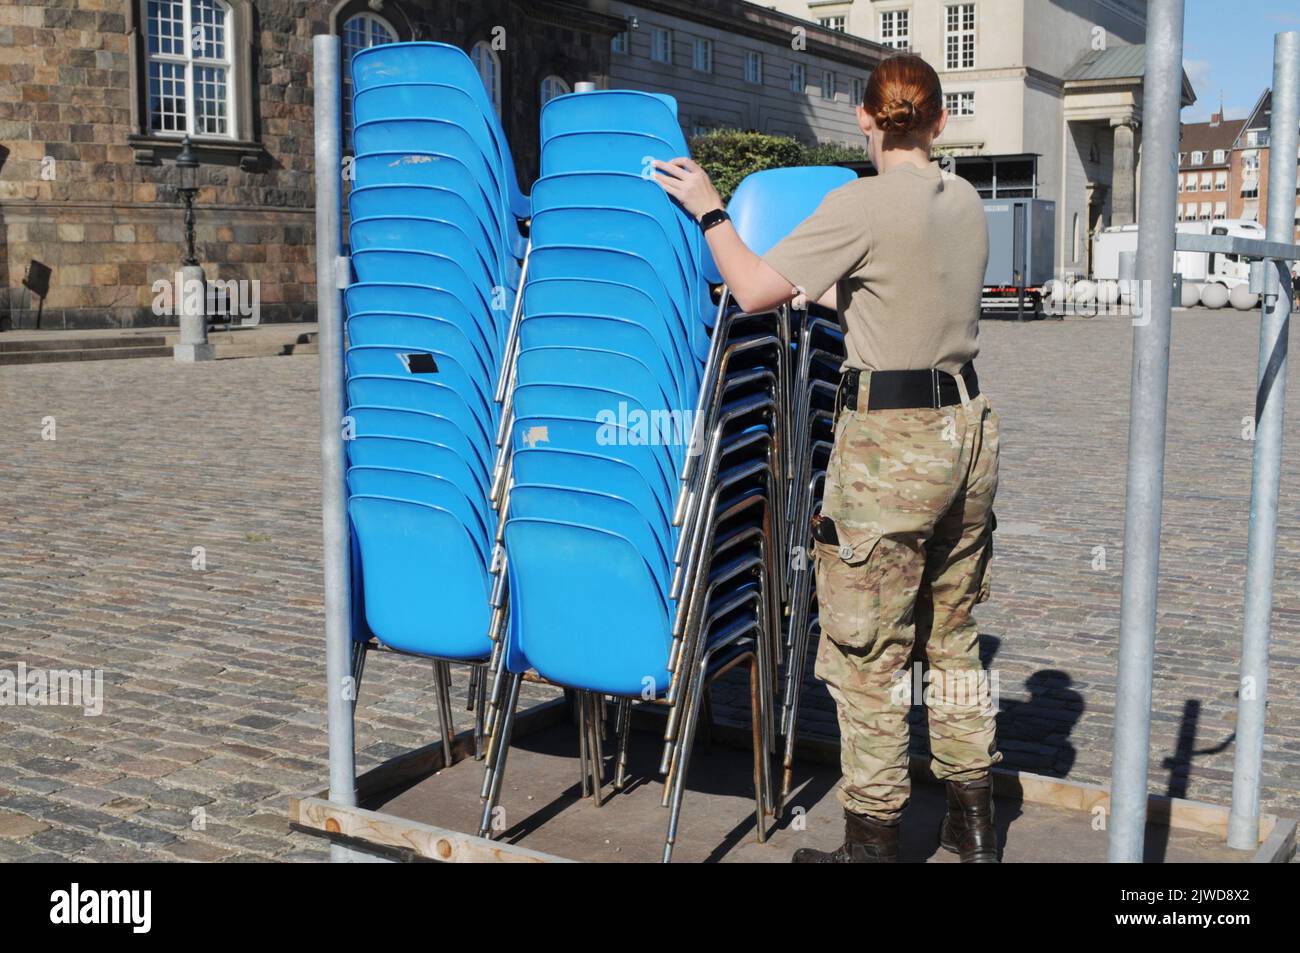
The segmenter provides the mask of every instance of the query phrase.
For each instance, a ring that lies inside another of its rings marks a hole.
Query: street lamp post
[[[178,287],[174,289],[173,299],[180,326],[180,339],[173,349],[174,359],[179,362],[193,362],[211,360],[214,356],[213,346],[207,341],[206,289],[205,276],[196,254],[194,235],[195,216],[194,199],[198,190],[197,179],[198,160],[193,151],[190,138],[186,136],[175,162],[179,178],[178,190],[184,205],[186,255],[178,275]]]

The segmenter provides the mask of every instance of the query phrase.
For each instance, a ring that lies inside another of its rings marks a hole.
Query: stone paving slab
[[[5,489],[0,547],[0,669],[87,669],[103,673],[103,708],[96,716],[71,706],[0,708],[0,860],[312,860],[325,856],[314,839],[288,831],[284,811],[288,793],[319,786],[326,777],[321,636],[317,360],[306,356],[180,366],[168,359],[0,368],[0,480]],[[1000,741],[1009,766],[1085,781],[1108,780],[1122,548],[1130,327],[1122,318],[1087,321],[984,324],[980,379],[1001,413],[1004,430],[994,600],[981,610],[982,646],[1001,688]],[[1258,318],[1234,312],[1186,312],[1175,317],[1158,649],[1152,732],[1151,790],[1226,803],[1229,796],[1252,444],[1242,438],[1242,420],[1252,413]],[[1296,475],[1300,467],[1300,385],[1289,394],[1263,802],[1270,810],[1300,811],[1300,507]],[[412,659],[379,655],[368,662],[358,714],[358,761],[362,770],[437,735],[429,668]],[[833,735],[834,718],[820,685],[808,690],[804,728]],[[720,685],[718,717],[745,720],[744,697],[734,685]],[[525,703],[553,696],[545,687],[526,686]]]

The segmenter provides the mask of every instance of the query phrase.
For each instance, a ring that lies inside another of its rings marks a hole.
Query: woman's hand
[[[709,211],[724,208],[724,204],[706,172],[694,161],[686,157],[680,157],[667,162],[653,159],[655,181],[690,214],[697,219]]]

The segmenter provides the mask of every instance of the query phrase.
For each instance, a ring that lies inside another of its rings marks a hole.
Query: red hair
[[[932,127],[938,119],[943,107],[943,96],[939,77],[933,68],[916,54],[897,54],[887,58],[872,72],[865,89],[863,106],[883,132],[890,135],[906,135]]]

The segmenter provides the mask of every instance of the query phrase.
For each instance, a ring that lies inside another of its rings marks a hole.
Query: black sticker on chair
[[[411,374],[432,374],[438,372],[438,367],[433,355],[426,353],[406,353],[399,356]]]

